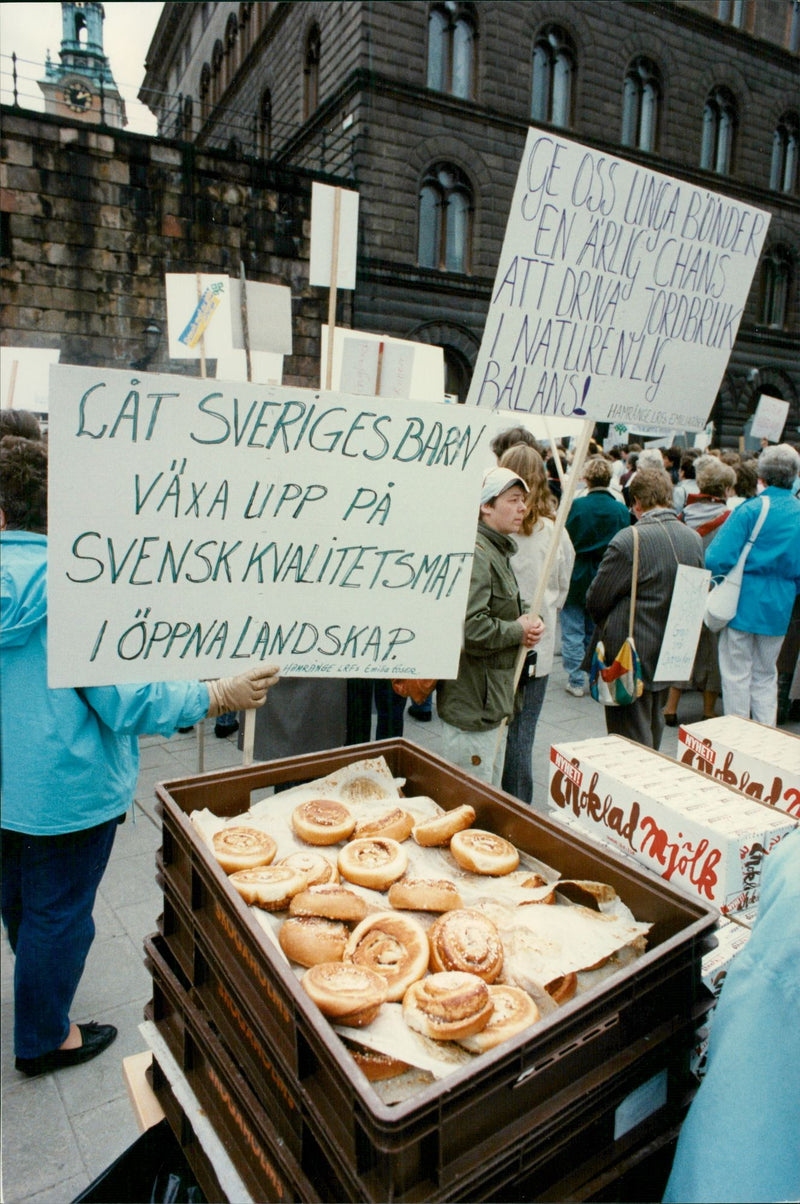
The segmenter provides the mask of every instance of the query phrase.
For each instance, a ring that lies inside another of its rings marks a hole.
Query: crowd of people
[[[561,652],[568,693],[583,698],[597,642],[613,653],[629,633],[633,580],[636,600],[632,630],[644,689],[629,705],[604,708],[607,729],[658,750],[665,724],[675,725],[684,692],[701,691],[704,715],[735,714],[771,725],[785,721],[798,705],[798,648],[800,644],[800,454],[787,444],[765,446],[758,455],[631,447],[604,451],[594,443],[585,462],[572,465],[567,448],[541,446],[523,426],[499,435],[492,447],[496,462],[484,472],[457,676],[437,684],[435,695],[445,757],[529,805],[533,802],[532,748],[556,653]],[[0,434],[0,521],[2,592],[0,643],[4,696],[26,702],[3,707],[2,917],[15,958],[15,1067],[28,1076],[82,1063],[107,1049],[117,1034],[112,1025],[72,1023],[70,1008],[94,934],[92,910],[118,827],[132,801],[138,774],[138,735],[172,734],[213,715],[221,737],[236,731],[238,711],[257,708],[255,756],[262,760],[370,740],[377,710],[377,739],[402,735],[406,700],[388,681],[286,681],[279,704],[265,705],[279,675],[276,666],[263,666],[225,680],[51,690],[47,684],[47,445],[30,414],[3,410]],[[654,676],[680,565],[709,569],[715,579],[731,571],[745,547],[748,552],[737,613],[718,636],[704,626],[690,679],[658,682]],[[414,704],[409,713],[423,723],[431,714],[432,699]],[[565,488],[570,473],[578,474],[577,488]]]

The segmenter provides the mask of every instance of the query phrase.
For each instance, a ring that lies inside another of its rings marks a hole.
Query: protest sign
[[[657,665],[654,675],[654,682],[676,682],[688,680],[691,676],[701,629],[711,573],[707,570],[679,564],[677,570],[673,592]]]
[[[622,422],[634,429],[640,422],[667,430],[698,430],[704,427],[731,352],[768,225],[770,215],[747,204],[533,127],[528,136],[515,189],[484,333],[467,402],[481,407]]]
[[[388,336],[365,331],[335,328],[331,358],[331,387],[345,391],[368,391],[368,382],[377,378],[379,344],[383,344],[382,369],[380,383],[382,396],[404,396],[417,400],[443,401],[445,381],[444,357],[442,348],[436,345],[392,338]],[[323,324],[321,343],[322,380],[326,379],[324,368],[329,359],[328,326]],[[366,349],[365,343],[375,344],[373,350]],[[351,340],[356,342],[350,348]]]
[[[311,285],[350,289],[355,289],[359,193],[314,182],[312,186],[311,239],[309,271],[309,281]],[[335,251],[336,269],[334,281],[331,271]],[[339,213],[336,221],[336,196],[337,192],[339,199]],[[338,233],[334,249],[334,231]]]
[[[285,675],[453,677],[457,670],[483,469],[491,460],[485,423],[474,409],[399,400],[368,399],[305,389],[56,365],[51,372],[49,587],[49,679],[52,686],[213,677],[242,670],[260,660],[277,661]]]
[[[27,348],[8,345],[3,347],[0,356],[0,405],[9,408],[25,409],[38,414],[46,414],[48,410],[49,371],[51,365],[59,361],[59,348]]]
[[[751,439],[766,439],[770,442],[777,443],[781,438],[788,414],[789,408],[789,402],[781,399],[762,394],[753,417],[749,432]]]
[[[177,274],[167,273],[165,279],[167,310],[169,356],[173,359],[200,360],[230,350],[232,346],[231,283],[229,276],[198,273]]]
[[[259,351],[251,351],[249,355],[250,373],[248,377],[248,356],[244,349],[234,349],[227,352],[217,354],[215,378],[228,381],[244,381],[249,380],[259,383],[281,384],[283,377],[283,354]]]
[[[245,286],[248,344],[250,352],[276,353],[290,355],[292,351],[291,304],[291,289],[285,286],[246,280]],[[242,281],[231,276],[228,280],[231,311],[232,347],[244,350],[245,341],[242,317]]]

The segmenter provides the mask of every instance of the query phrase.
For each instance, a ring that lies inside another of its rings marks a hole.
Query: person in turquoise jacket
[[[682,1127],[671,1172],[663,1198],[666,1204],[730,1204],[800,1200],[800,913],[800,831],[793,831],[769,852],[763,863],[760,901],[752,934],[729,968],[711,1022],[706,1072]]]
[[[800,503],[792,491],[800,462],[797,452],[787,443],[763,449],[758,460],[758,477],[764,488],[756,498],[748,499],[735,509],[706,551],[705,565],[715,579],[731,571],[755,528],[766,497],[769,507],[764,524],[749,548],[736,615],[720,633],[718,646],[724,713],[749,718],[768,726],[777,723],[777,660],[790,620],[796,595],[800,592]]]
[[[2,673],[2,916],[15,957],[14,979],[16,1068],[31,1076],[84,1062],[102,1052],[116,1037],[114,1025],[72,1023],[68,1015],[94,934],[92,913],[96,892],[108,862],[117,826],[133,800],[139,769],[138,735],[170,735],[178,728],[230,710],[263,705],[268,689],[277,679],[275,666],[261,666],[238,677],[207,683],[200,681],[56,689],[47,686],[47,450],[43,443],[7,435],[0,443],[0,666]]]

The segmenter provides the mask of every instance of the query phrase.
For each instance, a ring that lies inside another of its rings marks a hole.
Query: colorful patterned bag
[[[590,693],[595,700],[607,706],[628,706],[642,695],[644,687],[640,658],[636,650],[633,635],[638,573],[639,550],[638,531],[635,525],[632,530],[633,540],[633,558],[629,628],[629,634],[612,662],[608,665],[603,641],[598,641],[594,651],[590,672]]]

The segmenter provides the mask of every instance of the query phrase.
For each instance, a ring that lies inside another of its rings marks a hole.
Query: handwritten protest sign
[[[752,438],[764,438],[776,444],[781,438],[788,414],[789,408],[789,402],[781,399],[762,394],[755,411],[749,433]]]
[[[467,407],[350,396],[305,389],[55,365],[51,372],[49,587],[49,681],[56,686],[220,676],[263,660],[277,661],[286,675],[453,677],[457,671],[483,469],[492,459],[483,417]]]
[[[703,616],[711,573],[707,570],[680,564],[677,570],[671,603],[654,677],[655,682],[675,682],[688,680],[691,676],[703,620]]]
[[[170,358],[194,360],[229,350],[232,346],[232,328],[230,286],[230,277],[222,275],[166,273],[165,281],[168,327],[168,345]]]
[[[334,334],[331,367],[332,388],[350,392],[377,391],[369,384],[378,380],[378,357],[381,343],[383,350],[379,386],[381,395],[442,402],[445,395],[445,379],[444,356],[442,348],[436,345],[392,338],[371,332],[334,328]],[[328,326],[323,324],[321,343],[322,380],[326,379],[324,370],[328,357]],[[375,344],[370,351],[365,343]]]
[[[731,352],[768,225],[770,215],[744,203],[532,127],[528,136],[515,189],[484,333],[467,402],[482,407],[624,422],[632,428],[643,422],[667,430],[698,430],[704,427]]]

